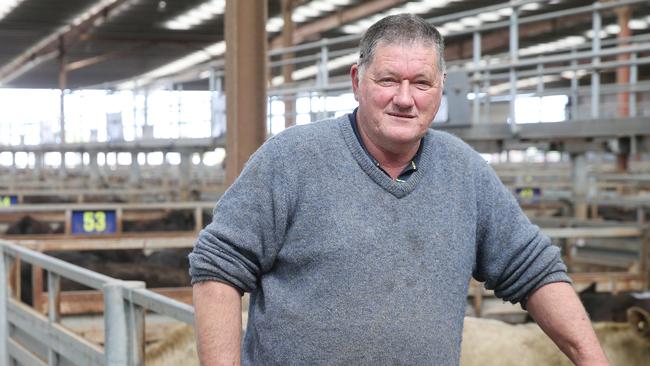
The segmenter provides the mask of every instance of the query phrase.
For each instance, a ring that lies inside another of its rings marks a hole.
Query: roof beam
[[[65,71],[72,71],[87,67],[110,60],[124,55],[129,54],[134,51],[148,47],[152,45],[152,43],[141,43],[130,47],[125,48],[99,55],[67,63],[65,66]]]
[[[94,41],[105,42],[128,43],[139,43],[146,42],[160,44],[166,44],[195,45],[199,47],[203,47],[223,40],[222,38],[214,36],[189,39],[181,38],[150,36],[150,35],[134,37],[109,36],[85,33],[79,36],[79,41]]]
[[[298,44],[311,37],[341,26],[350,22],[358,20],[401,4],[409,0],[374,0],[363,2],[359,5],[352,7],[348,9],[339,11],[333,14],[295,28],[293,38],[293,45]],[[277,49],[283,47],[282,34],[274,38],[271,42],[270,49]]]
[[[67,25],[37,43],[29,49],[18,56],[11,61],[0,68],[0,85],[6,84],[33,68],[63,52],[69,47],[76,43],[80,39],[81,35],[102,24],[124,6],[132,3],[138,0],[113,0],[111,1],[100,1],[87,12],[73,20],[72,24]]]

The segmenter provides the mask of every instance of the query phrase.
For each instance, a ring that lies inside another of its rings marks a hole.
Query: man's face
[[[441,101],[444,77],[437,69],[437,56],[434,46],[426,46],[420,43],[400,44],[380,44],[376,47],[374,57],[371,63],[366,65],[364,70],[361,74],[357,65],[352,65],[351,74],[354,94],[359,104],[357,118],[360,128],[367,136],[371,143],[384,150],[396,153],[400,151],[404,151],[405,147],[417,146],[418,141],[423,137],[437,112]]]

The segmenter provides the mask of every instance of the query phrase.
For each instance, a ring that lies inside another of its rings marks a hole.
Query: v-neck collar
[[[339,127],[346,143],[351,153],[363,171],[378,185],[399,199],[406,196],[414,190],[424,174],[428,169],[430,164],[428,140],[428,133],[424,136],[420,142],[422,145],[422,149],[417,170],[404,182],[396,182],[375,165],[358,140],[353,130],[347,114],[339,119]]]
[[[349,120],[355,136],[365,152],[371,160],[375,166],[379,168],[383,172],[387,175],[390,176],[389,174],[380,164],[369,152],[363,141],[359,131],[356,116],[358,109],[359,108],[355,108],[353,112],[347,115]],[[398,182],[403,182],[407,181],[414,172],[417,171],[417,165],[418,167],[423,144],[420,144],[416,153],[409,163],[400,173],[396,180]]]

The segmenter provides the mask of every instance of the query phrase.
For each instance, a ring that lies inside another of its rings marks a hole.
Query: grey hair
[[[383,18],[372,25],[365,33],[360,41],[359,50],[359,59],[357,64],[360,72],[368,65],[372,63],[376,47],[381,43],[385,44],[406,43],[420,43],[428,46],[434,45],[437,55],[437,66],[440,74],[444,75],[446,70],[444,58],[444,42],[443,38],[437,29],[420,17],[412,14],[398,14]]]

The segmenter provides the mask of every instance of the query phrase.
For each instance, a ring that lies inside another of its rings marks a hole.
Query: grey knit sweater
[[[524,216],[517,203],[483,159],[462,141],[448,134],[431,130],[426,134],[418,169],[405,183],[395,182],[373,165],[354,134],[347,116],[291,128],[268,140],[249,161],[239,178],[216,204],[213,221],[200,234],[190,258],[192,283],[214,279],[251,293],[249,320],[242,349],[243,365],[458,365],[462,328],[469,280],[473,276],[506,301],[521,302],[533,289],[549,282],[569,281],[558,249]]]

